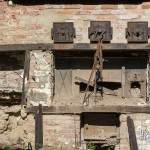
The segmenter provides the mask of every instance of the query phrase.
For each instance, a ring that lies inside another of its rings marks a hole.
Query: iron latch
[[[127,28],[126,31],[126,38],[129,43],[147,43],[150,36],[150,29],[148,27],[148,22],[128,22]]]
[[[73,39],[75,38],[75,30],[73,22],[57,22],[53,23],[53,29],[51,31],[52,40],[54,40],[54,43],[73,43]]]
[[[111,22],[109,21],[91,21],[90,23],[90,27],[88,29],[88,35],[91,43],[92,42],[98,42],[99,39],[102,39],[104,43],[105,42],[110,42],[112,39],[112,31]]]

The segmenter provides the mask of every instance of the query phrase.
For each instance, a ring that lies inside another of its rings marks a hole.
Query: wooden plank
[[[60,99],[64,98],[65,100],[66,96],[68,98],[72,96],[72,70],[68,69],[62,70],[64,69],[59,69],[57,70],[56,68],[55,73],[55,98],[59,100]]]
[[[0,52],[13,51],[17,51],[34,50],[55,50],[53,51],[62,50],[69,50],[69,51],[73,50],[87,51],[96,50],[97,48],[97,44],[84,43],[66,44],[62,44],[44,43],[39,43],[37,44],[14,44],[0,45]],[[107,44],[103,44],[103,50],[112,50],[119,51],[117,50],[126,51],[149,51],[150,49],[150,44],[135,44],[117,43],[111,43]]]
[[[43,119],[42,110],[42,106],[41,103],[38,107],[38,108],[35,114],[35,150],[38,150],[42,148],[43,146]]]
[[[140,50],[144,51],[145,50],[149,50],[150,48],[150,44],[133,44],[117,43],[111,43],[109,44],[103,44],[103,50]],[[55,50],[87,50],[85,51],[90,50],[96,50],[97,48],[97,44],[83,43],[77,43],[75,44],[53,44],[52,49]]]
[[[52,44],[47,44],[40,43],[36,44],[14,44],[0,45],[0,50],[1,52],[10,51],[19,51],[34,50],[46,50],[51,48]]]
[[[130,149],[131,150],[138,150],[138,146],[136,136],[134,123],[132,119],[128,116],[127,119],[128,131],[129,135]]]
[[[117,113],[150,113],[150,106],[118,106],[120,105],[116,106],[115,105],[111,106],[113,105],[107,106],[103,106],[99,105],[101,106],[88,106],[90,107],[86,106],[43,106],[43,114],[80,114],[86,112],[97,112],[102,113],[100,112]],[[34,106],[36,107],[33,107],[27,108],[27,112],[30,113],[35,113],[38,108],[38,107]]]

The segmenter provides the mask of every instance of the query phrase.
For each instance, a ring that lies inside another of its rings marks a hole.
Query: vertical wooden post
[[[121,78],[122,88],[122,98],[125,98],[125,87],[126,89],[125,84],[125,68],[126,67],[122,66]]]
[[[42,111],[43,113],[42,106],[40,103],[38,110],[36,111],[35,118],[35,150],[38,150],[43,147],[43,116]]]
[[[29,76],[30,61],[30,51],[28,50],[26,50],[25,54],[24,69],[23,81],[22,92],[22,103],[21,101],[22,106],[27,104],[26,99],[27,89],[26,80],[28,80]]]
[[[134,123],[132,119],[128,116],[127,119],[127,123],[129,136],[130,146],[130,150],[138,150],[138,146],[136,136]]]
[[[146,101],[149,102],[150,100],[150,52],[148,52],[147,55],[148,55],[147,58],[147,88]]]

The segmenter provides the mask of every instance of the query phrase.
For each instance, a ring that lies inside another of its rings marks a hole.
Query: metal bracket
[[[111,22],[109,21],[91,21],[90,23],[90,27],[88,29],[88,36],[90,40],[90,42],[98,42],[99,39],[103,39],[103,42],[110,42],[112,39],[112,31]]]
[[[128,23],[127,27],[128,26],[126,30],[126,38],[129,44],[130,43],[147,43],[150,36],[150,29],[148,27],[148,22],[128,22]]]
[[[57,22],[53,23],[53,29],[51,31],[51,35],[53,41],[54,39],[54,43],[73,43],[73,39],[75,38],[75,29],[73,23],[74,22]]]

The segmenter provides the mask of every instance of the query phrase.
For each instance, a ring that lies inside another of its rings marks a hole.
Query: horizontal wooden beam
[[[102,113],[128,113],[126,114],[131,113],[150,113],[150,106],[89,106],[91,107],[83,106],[43,106],[43,114],[80,114],[86,112],[91,112],[95,113],[93,112]],[[38,107],[34,106],[36,107],[33,107],[27,108],[27,112],[30,113],[35,113],[37,111]]]
[[[53,45],[49,44],[9,44],[5,45],[0,45],[0,51],[4,52],[7,51],[19,51],[34,50],[44,50],[51,49],[51,46]]]
[[[11,51],[17,51],[34,50],[51,50],[55,51],[59,50],[70,51],[87,51],[96,50],[97,48],[97,44],[84,43],[66,44],[61,44],[43,43],[39,43],[37,44],[14,44],[0,45],[0,52]],[[149,51],[150,49],[150,44],[134,44],[116,43],[110,43],[108,44],[103,44],[103,50],[107,50],[124,51],[133,51]]]

